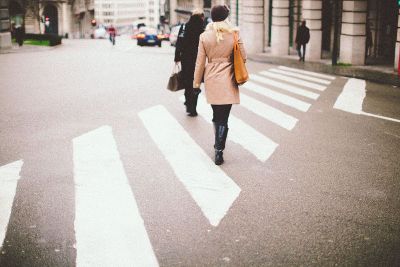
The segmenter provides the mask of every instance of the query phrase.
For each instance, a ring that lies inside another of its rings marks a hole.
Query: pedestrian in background
[[[246,61],[246,55],[242,41],[239,35],[239,30],[231,25],[227,18],[229,14],[229,8],[224,5],[216,5],[211,10],[211,17],[213,22],[208,25],[205,32],[199,36],[200,38],[193,85],[196,93],[201,92],[199,88],[204,73],[205,91],[207,102],[211,105],[213,112],[213,119],[215,138],[215,142],[214,146],[215,152],[215,164],[220,165],[224,162],[223,155],[223,151],[225,147],[228,131],[228,120],[232,106],[232,104],[239,104],[240,102],[238,86],[235,80],[232,58],[235,34],[237,36],[242,56]]]
[[[198,115],[196,111],[198,94],[194,94],[193,85],[194,74],[199,42],[199,38],[200,34],[204,32],[204,13],[202,9],[197,9],[193,11],[189,21],[180,28],[176,45],[175,56],[174,60],[177,65],[181,62],[183,78],[183,82],[185,90],[184,94],[185,98],[186,111],[188,115],[193,117]]]
[[[112,24],[108,29],[110,41],[114,46],[115,44],[116,30]]]
[[[22,25],[17,25],[15,29],[15,35],[16,41],[20,47],[23,45],[25,33],[24,29]]]
[[[299,61],[305,61],[306,48],[306,44],[309,42],[310,38],[309,28],[307,27],[306,26],[306,21],[302,21],[301,25],[298,27],[296,36],[295,41],[297,48],[296,46],[298,53],[299,57]],[[302,53],[301,51],[302,49]]]

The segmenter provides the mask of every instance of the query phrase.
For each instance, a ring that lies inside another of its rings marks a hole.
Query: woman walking
[[[238,85],[235,82],[232,57],[235,36],[237,37],[242,57],[246,60],[246,55],[238,30],[231,25],[227,19],[230,10],[224,5],[217,5],[212,8],[211,15],[213,22],[208,25],[205,32],[200,36],[193,86],[196,95],[200,92],[199,88],[204,73],[205,91],[207,101],[211,106],[213,110],[213,121],[215,133],[215,142],[214,146],[215,152],[215,165],[221,165],[224,161],[223,156],[228,130],[228,120],[232,104],[240,104]]]
[[[194,72],[198,49],[199,39],[200,34],[204,32],[204,14],[202,10],[194,10],[189,20],[186,24],[181,26],[178,36],[175,53],[175,61],[177,64],[181,61],[185,92],[185,100],[186,110],[189,116],[197,116],[197,110],[196,112],[197,103],[197,99],[198,95],[194,94],[193,87]]]

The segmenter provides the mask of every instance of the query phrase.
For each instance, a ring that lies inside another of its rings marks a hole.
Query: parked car
[[[165,33],[163,34],[164,36],[163,40],[168,41],[169,41],[169,38],[170,34],[169,33]]]
[[[99,27],[94,30],[93,37],[96,39],[104,39],[108,38],[108,34],[106,29],[104,28],[106,27]]]
[[[148,28],[145,29],[141,28],[141,30],[136,36],[137,41],[137,45],[140,46],[148,45],[153,46],[157,45],[157,46],[161,47],[164,36],[163,34],[158,33],[156,29]]]
[[[132,34],[133,33],[131,37],[132,39],[136,39],[138,34],[144,31],[145,31],[146,27],[147,26],[143,23],[139,23],[139,24],[134,26],[132,30]]]
[[[175,46],[177,41],[178,36],[180,27],[182,26],[180,25],[179,25],[172,27],[171,30],[169,37],[169,39],[171,46]]]

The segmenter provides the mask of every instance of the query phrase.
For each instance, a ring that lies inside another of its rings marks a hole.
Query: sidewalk
[[[284,65],[290,67],[329,74],[362,79],[383,84],[388,84],[400,87],[400,79],[392,66],[354,66],[331,66],[331,60],[324,60],[305,62],[298,62],[298,55],[291,55],[279,57],[273,56],[268,52],[266,53],[250,54],[249,59],[253,61],[278,65]]]
[[[13,44],[11,49],[1,50],[0,49],[0,54],[19,53],[20,53],[39,52],[51,50],[55,48],[56,46],[51,47],[49,46],[28,45],[24,44],[23,46],[19,47],[18,45],[14,44]]]

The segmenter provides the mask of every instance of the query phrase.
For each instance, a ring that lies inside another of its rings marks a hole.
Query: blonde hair
[[[204,15],[204,13],[203,9],[199,8],[197,8],[195,9],[191,12],[192,17],[194,15]]]
[[[223,40],[223,34],[226,33],[231,33],[239,31],[239,29],[231,24],[229,20],[227,18],[226,20],[218,22],[213,22],[208,24],[206,30],[212,30],[215,32],[217,40],[217,44],[218,43]]]

